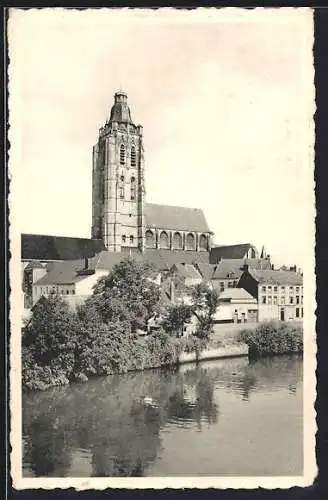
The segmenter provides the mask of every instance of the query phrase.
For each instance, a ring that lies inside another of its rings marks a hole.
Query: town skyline
[[[35,193],[35,197],[20,195],[20,231],[26,233],[89,237],[91,232],[92,147],[97,141],[98,131],[108,117],[114,94],[120,87],[127,92],[133,122],[144,127],[146,202],[201,208],[214,235],[213,242],[220,245],[250,242],[260,248],[264,244],[274,263],[303,266],[313,223],[310,140],[311,95],[309,91],[309,76],[304,68],[306,52],[302,42],[302,12],[298,22],[273,22],[271,16],[267,24],[209,23],[190,24],[187,19],[173,24],[149,23],[135,16],[123,24],[110,12],[97,17],[97,28],[82,15],[73,19],[68,11],[57,16],[51,13],[51,23],[47,23],[47,14],[15,12],[16,20],[13,38],[15,73],[11,100],[14,110],[25,109],[21,116],[14,115],[13,124],[21,139],[21,146],[13,172],[15,185],[19,192]],[[176,57],[168,50],[167,39]]]

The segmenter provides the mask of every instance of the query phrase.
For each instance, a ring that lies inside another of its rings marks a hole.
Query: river
[[[50,390],[23,394],[23,473],[26,477],[184,476],[244,476],[303,475],[303,469],[303,393],[303,365],[302,358],[286,356],[249,362],[246,357],[205,362],[198,365],[185,365],[178,369],[156,370],[114,376]]]

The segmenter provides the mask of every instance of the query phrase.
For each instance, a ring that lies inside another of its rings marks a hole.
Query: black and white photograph
[[[9,9],[8,30],[9,60],[9,217],[11,296],[10,374],[11,392],[11,474],[15,488],[218,488],[283,488],[311,485],[316,475],[315,444],[315,343],[314,128],[315,98],[313,57],[313,13],[310,8],[136,9],[51,9]]]

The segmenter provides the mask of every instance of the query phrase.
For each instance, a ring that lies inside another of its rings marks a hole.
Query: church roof
[[[154,204],[147,203],[145,206],[145,223],[146,227],[151,228],[166,229],[170,230],[193,231],[202,232],[206,233],[210,232],[206,219],[202,210],[197,208],[179,207],[175,206]]]
[[[228,245],[212,247],[210,257],[210,262],[214,264],[219,262],[219,260],[223,258],[228,259],[239,259],[243,258],[246,253],[249,249],[254,246],[249,243],[243,243],[245,244]]]
[[[97,253],[105,249],[103,241],[99,240],[83,238],[79,238],[45,235],[23,234],[21,236],[21,258],[24,260],[35,260],[44,261],[51,260],[72,260],[92,257]]]

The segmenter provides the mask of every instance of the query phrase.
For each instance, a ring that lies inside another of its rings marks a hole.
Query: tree
[[[199,338],[208,340],[213,329],[214,319],[214,315],[218,306],[218,299],[219,299],[217,291],[208,287],[205,283],[201,283],[193,287],[191,294],[192,305],[191,308],[198,320],[197,328],[195,334]]]
[[[42,296],[34,306],[31,319],[24,331],[22,338],[22,348],[29,351],[35,363],[42,365],[56,364],[59,358],[63,361],[64,357],[71,366],[75,360],[72,359],[76,345],[77,325],[74,313],[70,311],[67,303],[62,298],[55,294],[51,294],[47,297]]]
[[[142,329],[146,328],[147,322],[152,315],[159,310],[160,288],[153,280],[156,274],[156,269],[150,264],[146,262],[138,262],[129,258],[114,267],[112,271],[108,276],[101,278],[95,287],[93,295],[88,302],[88,306],[92,305],[96,308],[103,322],[128,322],[131,326],[131,331],[135,332],[138,328]]]
[[[174,333],[178,337],[182,336],[185,323],[189,321],[192,313],[190,305],[180,304],[178,305],[173,305],[169,306],[166,317],[164,319],[162,325],[165,331],[170,334]]]

